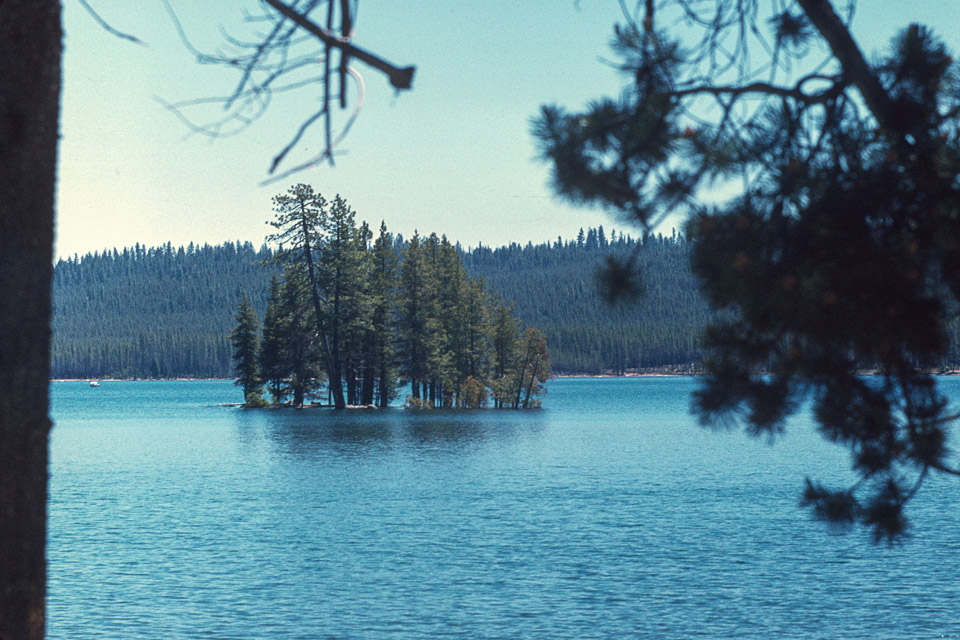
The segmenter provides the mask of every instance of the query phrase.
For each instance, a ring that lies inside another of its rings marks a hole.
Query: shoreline
[[[597,374],[575,373],[560,373],[553,375],[550,379],[595,378],[599,379],[614,378],[658,378],[681,377],[699,377],[705,375],[702,371],[689,370],[677,370],[669,367],[662,369],[654,369],[635,371],[627,371],[623,373],[601,373]],[[104,382],[163,382],[167,381],[186,382],[211,382],[215,381],[226,382],[235,380],[235,378],[195,378],[177,377],[175,378],[51,378],[50,382],[89,382],[93,381]],[[944,371],[927,372],[935,376],[955,376],[960,375],[960,367]],[[867,376],[881,375],[877,370],[863,370],[858,375]]]
[[[149,382],[172,381],[232,381],[236,378],[189,378],[185,377],[167,378],[92,378],[51,378],[49,382],[89,382],[93,381],[104,382]]]

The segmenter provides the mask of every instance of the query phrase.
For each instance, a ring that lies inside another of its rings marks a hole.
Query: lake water
[[[563,638],[960,638],[960,479],[931,478],[910,507],[913,537],[902,547],[873,546],[866,532],[834,533],[797,506],[805,474],[826,481],[849,481],[845,454],[814,436],[808,419],[800,417],[774,447],[741,434],[700,429],[688,413],[691,378],[552,380],[543,410],[451,412],[288,410],[249,411],[216,404],[240,401],[240,392],[228,382],[105,382],[96,390],[83,383],[54,383],[49,542],[48,638],[102,638],[558,639]],[[960,405],[960,378],[942,378],[941,382]]]

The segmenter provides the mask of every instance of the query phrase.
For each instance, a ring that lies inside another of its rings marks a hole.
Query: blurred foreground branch
[[[191,99],[176,102],[158,101],[185,123],[193,132],[212,137],[229,136],[243,131],[265,113],[275,95],[322,86],[320,105],[303,118],[290,140],[275,156],[267,172],[272,176],[264,182],[273,182],[325,161],[333,164],[338,145],[349,130],[363,104],[365,89],[362,74],[349,63],[354,59],[384,74],[396,91],[410,89],[415,70],[413,66],[399,67],[356,45],[352,40],[357,8],[346,0],[310,0],[289,4],[276,0],[260,0],[260,13],[245,14],[245,22],[251,32],[243,38],[224,32],[223,36],[231,52],[212,54],[203,52],[193,45],[169,1],[163,1],[184,45],[193,53],[199,63],[225,66],[240,73],[240,78],[229,95]],[[295,148],[316,126],[322,124],[322,143],[320,152],[281,172],[277,172]],[[337,134],[334,130],[334,102],[339,102],[341,111],[348,108],[347,84],[351,81],[356,85],[357,96]],[[310,16],[315,12],[322,17],[322,26]],[[340,83],[335,92],[332,82],[335,78]],[[335,66],[332,59],[337,53],[339,58]],[[199,119],[204,112],[213,117]],[[210,115],[210,107],[216,107],[216,111]]]

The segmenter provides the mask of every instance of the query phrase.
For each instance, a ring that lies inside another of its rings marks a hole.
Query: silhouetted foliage
[[[930,471],[960,475],[948,462],[947,429],[953,418],[928,371],[948,353],[960,288],[960,142],[958,69],[943,44],[925,27],[911,24],[896,37],[887,56],[871,67],[853,41],[848,26],[826,0],[775,1],[765,17],[759,0],[644,3],[642,23],[630,18],[616,32],[615,48],[630,83],[622,98],[600,100],[582,114],[546,106],[534,129],[551,164],[557,191],[574,201],[604,204],[648,228],[670,213],[686,214],[693,246],[692,266],[712,307],[720,311],[705,334],[707,376],[696,395],[695,407],[704,422],[740,420],[753,435],[778,434],[804,397],[811,396],[823,436],[848,448],[860,480],[854,488],[832,491],[810,483],[803,499],[819,517],[842,522],[854,520],[871,527],[877,540],[898,540],[905,531],[904,507]],[[736,194],[725,201],[705,206],[716,186]],[[878,368],[881,378],[867,382],[857,375],[864,367]]]

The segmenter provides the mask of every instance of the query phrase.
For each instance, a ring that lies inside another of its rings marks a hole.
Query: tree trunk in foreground
[[[45,618],[46,564],[45,555],[49,416],[49,371],[53,230],[59,108],[61,40],[60,3],[56,0],[4,0],[0,6],[0,638],[7,640],[40,640],[44,635]]]

